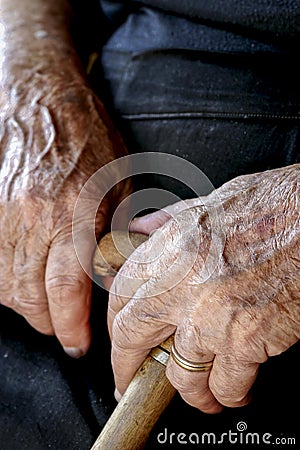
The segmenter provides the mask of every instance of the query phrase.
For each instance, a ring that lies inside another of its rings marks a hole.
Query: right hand
[[[160,212],[133,221],[130,231],[150,233],[163,224],[157,231],[130,256],[118,273],[111,288],[108,313],[108,320],[112,341],[112,363],[117,390],[122,396],[136,371],[152,348],[175,332],[174,342],[178,353],[185,359],[199,364],[213,360],[212,370],[205,372],[192,372],[178,365],[173,357],[169,358],[165,374],[186,402],[208,413],[219,412],[223,406],[240,407],[248,403],[251,397],[249,391],[257,376],[259,365],[270,357],[283,352],[299,340],[300,332],[299,260],[300,228],[298,207],[299,195],[300,164],[237,178],[230,181],[204,198],[181,202],[168,209],[169,216]]]
[[[91,339],[89,322],[91,291],[91,281],[78,261],[72,241],[72,222],[73,210],[79,193],[84,184],[95,171],[107,163],[127,153],[124,145],[107,118],[102,105],[84,81],[79,82],[78,76],[74,82],[56,76],[47,78],[47,84],[40,82],[35,85],[34,91],[30,93],[30,84],[23,86],[16,98],[14,91],[3,90],[2,94],[6,99],[0,110],[3,120],[0,149],[0,302],[23,316],[34,328],[42,333],[51,335],[55,334],[68,354],[77,358],[87,351]],[[102,232],[113,209],[129,192],[129,183],[117,187],[100,207],[98,215],[96,235]],[[91,261],[94,243],[86,240],[86,231],[91,221],[88,206],[74,226],[77,235],[82,237],[81,253],[87,265]],[[102,193],[91,192],[91,206],[98,201]]]

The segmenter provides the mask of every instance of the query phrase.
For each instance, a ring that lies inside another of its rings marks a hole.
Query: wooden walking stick
[[[172,399],[176,391],[165,376],[165,369],[170,353],[173,341],[173,335],[159,346],[153,349],[135,375],[125,393],[107,422],[91,450],[139,450],[144,448],[151,431],[160,416]],[[115,275],[126,259],[136,247],[149,237],[138,233],[129,233],[121,231],[115,231],[103,237],[99,244],[94,256],[93,263],[95,273],[102,276]]]

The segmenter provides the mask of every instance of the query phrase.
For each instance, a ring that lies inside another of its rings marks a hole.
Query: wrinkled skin
[[[225,406],[234,407],[243,406],[250,401],[249,391],[256,378],[259,366],[269,358],[286,350],[299,339],[300,331],[299,315],[300,311],[299,202],[300,166],[294,165],[289,167],[252,175],[239,177],[226,184],[206,197],[178,204],[168,209],[169,214],[158,212],[132,222],[131,230],[149,233],[162,225],[124,265],[115,279],[111,288],[108,319],[112,340],[112,361],[117,391],[122,395],[128,384],[150,349],[175,332],[175,345],[181,355],[194,362],[214,361],[210,372],[190,372],[178,366],[171,357],[167,366],[167,376],[186,402],[208,413],[217,413]],[[208,205],[216,205],[216,215],[206,213],[212,210]],[[217,245],[212,245],[212,236]]]
[[[0,302],[23,316],[36,330],[49,335],[55,334],[69,355],[75,357],[83,355],[89,347],[91,339],[89,321],[91,297],[91,280],[78,261],[73,244],[72,227],[73,210],[79,193],[84,184],[95,171],[107,163],[127,153],[124,145],[109,121],[102,105],[88,86],[66,30],[66,1],[62,0],[53,3],[40,0],[2,0],[0,11],[0,19],[4,22],[0,60],[2,66],[0,91]],[[80,250],[82,265],[90,267],[94,244],[86,235],[88,229],[93,223],[95,210],[105,186],[95,186],[87,194],[85,210],[81,209],[73,226],[74,235],[82,244]],[[101,204],[96,220],[96,234],[101,233],[107,226],[114,208],[128,192],[129,185],[118,185]]]
[[[72,216],[77,197],[85,181],[100,167],[122,153],[122,145],[116,138],[113,146],[107,128],[101,119],[101,105],[88,89],[74,87],[60,96],[59,101],[52,96],[50,104],[34,105],[26,118],[26,111],[21,110],[5,118],[1,149],[3,156],[0,175],[0,302],[22,314],[33,327],[43,333],[56,335],[64,347],[72,348],[68,353],[79,351],[78,356],[86,352],[90,342],[89,315],[90,309],[91,281],[78,262],[72,239]],[[101,205],[98,217],[96,233],[101,233],[106,226],[113,208],[126,192],[125,188],[122,193],[118,190]],[[85,240],[85,228],[93,218],[88,216],[88,207],[74,226],[74,233],[82,236],[83,254],[87,265],[93,252],[94,243]],[[90,195],[89,199],[91,210],[100,197]]]

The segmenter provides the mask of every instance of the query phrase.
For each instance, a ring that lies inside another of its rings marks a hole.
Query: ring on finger
[[[213,360],[205,362],[198,362],[196,363],[189,360],[183,357],[177,350],[174,345],[173,345],[171,349],[171,355],[175,363],[184,369],[189,371],[200,372],[205,372],[210,370],[213,364]]]

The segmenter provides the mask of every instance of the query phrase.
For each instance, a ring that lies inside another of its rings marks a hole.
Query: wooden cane
[[[93,446],[90,450],[139,450],[144,448],[151,431],[159,418],[172,399],[176,391],[165,376],[165,369],[170,353],[173,341],[173,335],[158,346],[153,349],[135,375],[123,396]],[[104,236],[100,241],[94,255],[93,262],[94,270],[97,275],[115,275],[119,269],[135,248],[145,241],[148,237],[139,233],[129,233],[121,231],[115,231]]]

